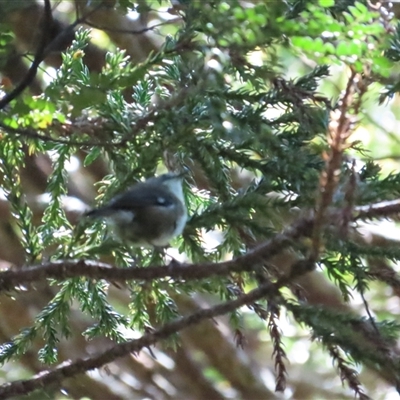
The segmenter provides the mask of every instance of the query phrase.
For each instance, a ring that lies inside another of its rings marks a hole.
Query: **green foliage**
[[[69,237],[72,228],[66,217],[65,212],[62,206],[62,196],[66,194],[67,180],[68,179],[65,167],[65,163],[69,161],[69,157],[72,155],[73,149],[66,146],[60,146],[54,148],[52,156],[54,169],[52,174],[49,177],[47,190],[51,197],[48,206],[44,211],[42,220],[43,224],[40,228],[41,240],[44,247],[58,243],[69,243]]]
[[[7,59],[7,58],[12,50],[12,44],[13,36],[11,32],[8,27],[0,23],[0,60],[3,60],[0,62],[0,66],[4,67],[4,64]]]
[[[301,12],[298,19],[290,20],[281,17],[281,21],[290,37],[293,45],[308,56],[321,62],[336,62],[343,61],[352,66],[361,73],[367,63],[374,72],[383,76],[389,76],[391,64],[386,57],[382,56],[382,50],[387,48],[387,41],[382,39],[385,35],[385,28],[379,20],[379,13],[368,9],[362,2],[355,2],[353,6],[349,6],[346,11],[342,12],[339,17],[326,12],[325,7],[331,7],[330,2],[318,2],[321,4],[308,4],[307,9]]]
[[[57,109],[71,117],[76,117],[80,115],[83,110],[102,103],[105,99],[105,95],[100,85],[96,85],[96,82],[92,82],[87,66],[83,64],[84,48],[88,45],[90,38],[90,31],[81,29],[76,34],[76,38],[68,49],[63,55],[63,60],[62,67],[58,70],[56,78],[52,82],[46,89],[45,94],[47,99],[58,104]],[[107,78],[107,73],[104,77]]]
[[[101,73],[93,74],[85,64],[84,55],[90,41],[90,30],[76,30],[75,39],[62,56],[62,65],[42,95],[34,97],[27,93],[12,102],[0,115],[1,121],[10,128],[28,128],[46,135],[47,141],[32,136],[23,141],[23,135],[4,129],[0,143],[0,168],[3,189],[12,210],[12,226],[18,233],[27,265],[47,259],[102,259],[106,254],[117,267],[144,267],[162,262],[162,257],[151,250],[131,249],[111,238],[103,223],[82,220],[75,226],[67,217],[63,204],[71,177],[66,164],[79,154],[83,170],[100,160],[109,164],[109,171],[97,184],[96,204],[102,204],[134,183],[165,169],[165,161],[172,159],[178,167],[188,166],[193,176],[201,175],[206,183],[197,191],[190,178],[185,182],[185,192],[190,218],[181,239],[174,244],[193,262],[216,261],[246,254],[255,244],[272,238],[290,224],[297,214],[315,209],[320,177],[325,165],[324,155],[329,144],[326,138],[332,110],[337,111],[336,97],[319,93],[321,85],[331,78],[331,65],[344,65],[358,72],[368,66],[376,80],[387,78],[394,63],[400,59],[399,28],[394,36],[388,37],[377,13],[361,2],[316,1],[255,2],[254,7],[244,7],[240,1],[181,2],[182,26],[142,63],[134,65],[126,52],[119,50],[107,53]],[[118,343],[127,340],[132,329],[143,332],[151,326],[159,326],[180,316],[173,297],[177,293],[206,293],[222,300],[233,299],[259,283],[255,271],[198,282],[160,281],[130,283],[130,304],[126,315],[109,302],[106,282],[80,278],[68,279],[57,286],[52,282],[56,294],[36,317],[32,327],[27,327],[1,347],[0,362],[25,353],[34,340],[41,336],[45,343],[39,352],[39,360],[44,363],[56,363],[59,340],[72,334],[69,322],[72,303],[94,322],[81,333],[89,340],[102,335]],[[359,245],[351,235],[342,238],[336,231],[328,229],[323,238],[319,266],[340,290],[345,301],[350,302],[353,290],[364,295],[374,279],[369,273],[367,257],[381,257],[398,263],[400,254],[396,247],[384,249]],[[384,364],[382,356],[361,350],[351,327],[371,321],[308,305],[282,294],[282,303],[300,324],[307,326],[324,345],[338,345],[357,362]],[[52,169],[47,182],[48,203],[39,222],[33,222],[33,212],[27,204],[20,176],[28,154],[50,157]],[[400,173],[383,175],[379,166],[371,161],[364,164],[358,173],[357,191],[353,205],[363,205],[396,198],[400,195]],[[282,52],[305,55],[316,62],[294,78],[288,78],[282,60]],[[343,161],[340,180],[333,204],[339,208],[347,207],[345,188],[352,168]],[[380,321],[375,323],[383,340],[392,340],[400,328],[391,321]],[[121,10],[146,11],[155,2],[119,1],[115,5]],[[217,245],[205,251],[205,233],[216,232],[221,236]],[[0,58],[10,42],[9,33],[0,26]],[[308,243],[299,242],[291,246],[298,258],[308,254]],[[232,326],[241,327],[242,312],[236,311],[230,315]],[[387,86],[386,97],[393,96],[398,90],[398,83]],[[245,185],[236,184],[235,177],[250,176]],[[353,148],[349,153],[359,157],[362,151]],[[274,280],[281,275],[269,271]]]
[[[40,238],[38,234],[37,229],[33,224],[32,219],[32,213],[26,202],[20,178],[21,170],[24,166],[25,151],[22,142],[11,137],[3,138],[0,148],[0,158],[2,161],[0,164],[0,170],[3,175],[3,189],[7,199],[11,206],[16,225],[20,228],[21,241],[25,254],[26,262],[35,262],[40,257],[41,249]]]

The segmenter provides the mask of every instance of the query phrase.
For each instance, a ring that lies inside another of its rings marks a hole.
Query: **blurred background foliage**
[[[360,104],[346,110],[353,116],[352,132],[340,169],[341,174],[331,205],[341,209],[397,199],[400,191],[399,90],[400,29],[397,21],[400,5],[348,0],[198,1],[112,0],[80,1],[52,1],[50,14],[45,1],[1,1],[0,6],[0,261],[2,269],[17,269],[49,261],[75,259],[104,261],[118,267],[161,265],[166,261],[151,249],[129,249],[116,241],[102,222],[84,221],[80,215],[92,206],[104,202],[141,179],[169,170],[189,169],[184,189],[190,218],[182,237],[176,239],[167,253],[181,262],[216,262],[244,254],[258,243],[273,238],[298,217],[307,215],[318,205],[319,184],[330,144],[326,136],[352,72],[361,78],[355,94]],[[203,322],[152,348],[125,357],[102,368],[30,393],[30,399],[206,399],[287,399],[395,398],[400,379],[398,337],[399,294],[398,265],[399,232],[396,215],[386,219],[359,221],[342,234],[334,229],[323,231],[318,268],[298,278],[282,289],[282,300],[259,302],[218,319]],[[237,296],[257,286],[258,274],[246,272],[194,281],[160,279],[149,282],[134,281],[118,288],[106,282],[82,278],[41,282],[0,294],[1,383],[24,379],[69,359],[85,358],[158,327],[174,318]],[[309,239],[296,241],[264,266],[269,280],[276,280],[310,252]]]

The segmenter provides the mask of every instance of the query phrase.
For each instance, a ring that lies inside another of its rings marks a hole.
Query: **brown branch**
[[[314,228],[312,238],[312,246],[310,259],[317,261],[321,244],[321,232],[326,221],[326,216],[327,210],[331,203],[338,183],[343,153],[346,148],[346,141],[351,133],[351,126],[352,122],[349,114],[353,101],[353,97],[356,87],[358,74],[353,70],[347,84],[346,89],[340,103],[339,110],[333,112],[329,128],[328,141],[330,148],[330,152],[326,157],[326,168],[322,173],[320,179],[320,198],[317,205]],[[357,101],[353,107],[357,107]]]
[[[277,254],[291,244],[293,240],[310,234],[312,230],[312,220],[303,217],[282,233],[256,247],[244,255],[232,260],[224,262],[187,265],[183,264],[172,263],[168,266],[158,266],[143,268],[130,268],[126,269],[118,268],[97,261],[67,260],[43,263],[39,266],[27,267],[17,270],[8,270],[0,273],[0,291],[10,290],[15,286],[27,284],[47,278],[51,278],[61,280],[78,276],[82,276],[93,279],[104,279],[116,282],[123,282],[127,280],[151,280],[168,277],[175,279],[195,280],[217,275],[226,275],[232,272],[249,271],[254,269],[254,264],[267,259]]]
[[[146,347],[150,346],[189,326],[194,325],[203,320],[225,314],[244,305],[249,305],[266,296],[270,299],[277,299],[279,295],[279,289],[290,282],[294,278],[308,271],[307,265],[302,266],[299,264],[292,268],[292,273],[288,276],[281,278],[274,284],[266,283],[245,295],[241,295],[238,299],[222,303],[214,307],[198,311],[186,317],[180,318],[165,325],[158,330],[145,334],[142,338],[117,345],[102,354],[82,360],[64,363],[52,371],[45,371],[28,380],[18,381],[0,386],[0,398],[4,399],[21,394],[25,394],[48,385],[102,366],[130,353],[135,353]],[[110,268],[105,264],[98,263],[97,267],[91,266],[89,262],[72,266],[77,274],[84,275],[92,269],[101,269],[102,273],[106,275],[110,273],[113,280],[118,279],[117,273],[121,279],[127,279],[131,273],[142,279],[159,276],[167,276],[169,271],[178,271],[178,277],[190,278],[210,276],[216,272],[218,274],[233,270],[244,270],[253,263],[276,252],[281,250],[295,238],[312,232],[312,219],[300,219],[297,223],[283,233],[257,247],[245,255],[235,260],[218,264],[208,264],[187,266],[175,265],[168,267],[160,267],[120,269]],[[33,278],[37,279],[53,275],[46,275],[46,269],[50,268],[54,273],[53,277],[58,275],[54,272],[58,268],[63,276],[69,276],[66,269],[56,263],[22,270],[25,275],[25,279]],[[0,277],[12,276],[16,271],[6,271]]]
[[[34,59],[27,73],[22,81],[10,92],[0,99],[0,111],[4,108],[13,100],[21,94],[33,81],[36,76],[38,70],[41,63],[54,49],[58,48],[59,44],[64,42],[65,37],[69,35],[72,30],[78,25],[83,22],[94,12],[102,6],[102,2],[91,11],[81,18],[76,19],[75,21],[64,29],[49,43],[49,32],[53,23],[51,5],[49,0],[44,0],[45,5],[44,10],[43,30],[41,40],[35,54]]]
[[[74,362],[68,361],[61,364],[52,371],[43,371],[32,378],[27,380],[21,380],[5,384],[0,386],[0,399],[6,399],[18,395],[25,395],[35,390],[51,384],[58,383],[65,379],[103,366],[119,358],[132,353],[137,353],[142,349],[152,345],[161,340],[163,340],[187,327],[197,324],[203,320],[213,318],[230,312],[240,307],[254,302],[266,296],[275,296],[280,287],[278,283],[274,284],[266,284],[236,299],[222,303],[210,308],[202,309],[190,315],[179,318],[150,333],[145,334],[140,338],[116,345],[99,355],[88,358],[84,360],[78,360]]]
[[[400,199],[395,199],[397,200],[385,201],[369,205],[355,207],[355,213],[354,220],[361,220],[377,218],[385,218],[389,217],[393,215],[400,214]]]
[[[51,28],[53,21],[52,12],[51,7],[50,0],[44,0],[44,15],[42,25],[43,29],[39,45],[36,51],[34,59],[27,73],[22,81],[10,92],[3,97],[0,101],[0,110],[2,109],[14,99],[22,93],[33,81],[37,73],[38,68],[40,64],[44,58],[45,53],[45,49],[48,41],[48,33]]]
[[[178,280],[192,280],[203,279],[213,276],[223,276],[233,272],[253,271],[257,262],[265,261],[278,254],[298,238],[310,236],[312,232],[314,220],[313,218],[301,218],[295,222],[288,228],[271,239],[260,244],[245,254],[232,260],[218,263],[207,263],[190,265],[173,263],[167,266],[156,266],[144,268],[133,268],[124,269],[112,266],[98,261],[82,260],[66,260],[46,262],[36,266],[25,267],[20,269],[10,269],[0,273],[0,292],[10,290],[19,285],[25,285],[48,278],[62,280],[79,276],[94,279],[104,279],[115,282],[124,282],[130,280],[152,280],[167,277]],[[400,199],[392,201],[378,203],[366,206],[355,207],[352,221],[363,219],[388,217],[391,215],[400,213]],[[329,220],[340,226],[343,215],[342,210],[333,210],[329,215]]]

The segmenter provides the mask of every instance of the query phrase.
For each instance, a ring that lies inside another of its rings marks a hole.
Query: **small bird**
[[[126,242],[135,247],[164,247],[169,245],[170,240],[182,233],[187,220],[187,211],[184,200],[182,182],[184,173],[174,173],[170,172],[157,177],[153,177],[137,184],[125,192],[117,196],[104,206],[87,212],[86,216],[94,218],[104,218],[122,241]]]

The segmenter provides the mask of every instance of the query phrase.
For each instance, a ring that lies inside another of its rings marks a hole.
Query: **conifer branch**
[[[203,320],[213,318],[230,312],[242,306],[250,304],[266,296],[276,295],[277,290],[279,290],[278,284],[267,284],[257,288],[246,294],[242,295],[237,299],[221,303],[213,307],[200,310],[190,315],[179,318],[171,322],[166,324],[159,329],[155,330],[144,335],[141,338],[118,344],[98,355],[83,360],[67,361],[61,364],[56,368],[52,370],[43,371],[32,378],[27,380],[21,380],[5,384],[0,386],[0,399],[6,399],[18,395],[25,395],[33,391],[55,383],[59,383],[63,380],[103,366],[117,359],[132,353],[137,353],[144,348],[153,345],[158,341],[163,340],[180,331],[192,325],[197,324]]]
[[[0,291],[10,290],[15,286],[27,284],[48,278],[61,280],[78,276],[82,276],[93,279],[104,279],[116,282],[123,282],[129,280],[151,280],[168,277],[179,280],[194,280],[203,279],[211,276],[226,275],[231,272],[250,271],[254,269],[254,265],[261,260],[265,261],[288,247],[293,240],[311,234],[311,220],[303,217],[282,233],[256,247],[244,255],[226,262],[197,264],[190,265],[173,263],[167,266],[158,266],[143,268],[131,268],[125,269],[114,267],[97,261],[79,260],[68,260],[49,262],[36,266],[23,268],[19,270],[8,270],[0,273]]]
[[[364,220],[378,218],[386,218],[400,214],[400,199],[395,199],[397,200],[385,201],[369,205],[355,207],[355,214],[354,221],[360,220]]]
[[[261,260],[266,261],[286,248],[295,240],[301,237],[307,237],[311,235],[314,219],[310,218],[301,218],[280,234],[256,247],[245,254],[232,260],[217,263],[185,264],[172,263],[164,266],[153,266],[145,268],[134,268],[122,269],[102,262],[90,260],[65,260],[44,262],[39,265],[7,270],[0,273],[0,292],[10,290],[17,286],[24,285],[50,278],[62,280],[79,276],[94,279],[104,279],[115,282],[123,282],[131,280],[151,280],[169,277],[178,280],[194,280],[203,279],[213,276],[224,276],[232,272],[252,271],[256,263]],[[385,218],[400,213],[400,199],[363,206],[355,207],[353,221],[377,218]],[[329,213],[329,221],[340,226],[343,215],[340,209]]]
[[[349,365],[347,361],[343,358],[338,347],[334,345],[328,345],[328,349],[330,354],[337,365],[338,371],[339,371],[341,380],[347,382],[349,386],[354,392],[360,400],[371,400],[369,396],[366,395],[363,389],[359,380],[357,371]]]

